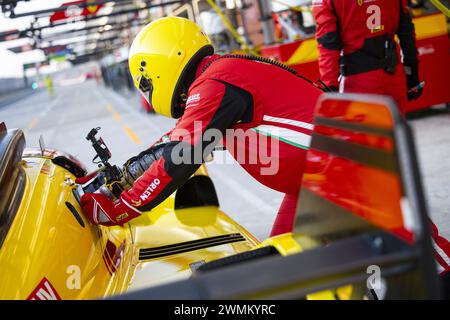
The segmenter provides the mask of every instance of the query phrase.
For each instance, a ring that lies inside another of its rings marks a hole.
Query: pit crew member
[[[419,79],[419,63],[415,37],[415,31],[408,9],[406,0],[314,0],[312,7],[317,26],[316,36],[319,48],[319,65],[321,78],[324,83],[330,87],[341,92],[382,94],[390,96],[395,100],[400,111],[404,113],[408,100],[417,99],[422,93],[422,85]],[[397,34],[401,48],[402,64],[400,64],[400,54],[395,39]]]

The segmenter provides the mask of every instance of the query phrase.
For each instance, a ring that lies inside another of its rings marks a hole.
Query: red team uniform
[[[319,44],[320,57],[319,62],[321,78],[329,86],[337,89],[341,92],[382,94],[391,96],[396,102],[400,111],[404,113],[408,98],[413,99],[418,97],[419,93],[409,92],[409,98],[406,92],[419,84],[418,75],[418,55],[415,42],[415,31],[405,0],[314,0],[313,5],[313,13],[317,23],[317,30],[316,37]],[[395,40],[395,35],[400,40],[401,56]],[[405,77],[404,67],[408,77]]]

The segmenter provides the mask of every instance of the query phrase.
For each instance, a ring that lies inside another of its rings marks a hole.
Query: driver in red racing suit
[[[404,114],[407,100],[417,99],[422,93],[418,72],[418,53],[416,48],[414,27],[407,6],[407,0],[314,0],[313,5],[313,12],[317,25],[316,37],[319,45],[319,66],[322,81],[331,88],[347,93],[363,93],[382,94],[390,96],[395,100],[400,111]],[[399,51],[394,38],[396,34],[400,42],[403,68],[399,61]]]
[[[82,198],[85,212],[92,212],[98,205],[109,218],[106,224],[121,224],[153,208],[180,187],[200,166],[201,160],[194,163],[175,164],[172,156],[175,149],[192,155],[198,146],[202,151],[220,141],[211,141],[204,135],[208,128],[218,129],[224,136],[223,144],[247,172],[260,182],[270,188],[286,194],[272,230],[272,236],[292,231],[294,216],[303,173],[304,164],[312,130],[313,110],[321,91],[304,80],[277,66],[248,60],[240,57],[212,55],[203,59],[198,66],[195,80],[190,87],[184,112],[173,130],[164,136],[158,143],[165,142],[162,154],[135,183],[132,188],[122,193],[118,203],[114,204],[99,193],[94,195],[96,202],[91,201],[91,195]],[[234,129],[232,136],[224,134],[228,128]],[[93,212],[91,220],[98,223],[97,215]],[[242,155],[247,159],[239,159]]]
[[[133,184],[131,188],[122,192],[118,201],[114,202],[101,193],[86,193],[81,200],[81,205],[93,223],[107,225],[122,224],[155,207],[185,183],[198,168],[214,146],[221,142],[248,173],[261,183],[270,188],[286,194],[270,234],[275,235],[292,231],[298,197],[313,127],[313,111],[321,91],[303,78],[297,76],[288,68],[273,61],[249,56],[216,56],[210,41],[203,33],[199,26],[187,19],[175,17],[166,17],[155,21],[146,26],[136,37],[130,49],[129,66],[135,84],[157,113],[178,119],[176,127],[144,153],[152,154],[154,161]],[[211,136],[212,131],[220,133],[221,137]]]

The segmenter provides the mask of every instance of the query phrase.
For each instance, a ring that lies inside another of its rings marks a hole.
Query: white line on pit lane
[[[143,114],[136,110],[131,106],[128,105],[124,97],[121,96],[117,93],[113,91],[108,92],[108,96],[111,96],[115,100],[122,110],[127,112],[133,115],[135,119],[137,119],[148,128],[159,135],[163,135],[166,131],[148,119],[147,118],[143,118]],[[108,104],[108,100],[103,91],[102,93],[100,89],[99,91],[95,91],[100,100],[104,103]]]
[[[36,119],[36,123],[40,122],[43,118],[45,118],[48,113],[59,103],[61,99],[59,98],[62,96],[57,96],[56,98],[41,111],[35,119]],[[33,129],[25,129],[23,130],[25,134],[26,134]],[[54,132],[50,134],[51,135],[53,135]]]
[[[39,119],[41,119],[45,117],[57,104],[60,100],[60,97],[62,96],[57,96],[52,102],[39,113]]]

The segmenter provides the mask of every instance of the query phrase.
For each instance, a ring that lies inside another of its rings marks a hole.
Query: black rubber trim
[[[199,175],[192,177],[176,191],[175,200],[174,206],[175,210],[196,207],[210,206],[214,206],[219,207],[219,202],[217,194],[214,185],[212,181],[208,176]]]
[[[258,259],[279,254],[275,247],[271,246],[266,246],[268,247],[264,247],[240,253],[223,258],[212,261],[202,264],[195,269],[195,273],[200,273],[218,269],[232,265],[243,263],[250,261],[258,260]]]
[[[140,249],[139,254],[139,260],[144,260],[158,258],[175,254],[178,254],[219,245],[243,241],[247,240],[240,234],[236,233],[234,234],[230,234],[219,236],[212,237],[196,240],[184,242],[176,244],[152,248],[148,248]]]
[[[0,248],[5,239],[17,213],[26,185],[26,175],[20,163],[25,145],[25,140],[23,131],[17,129],[8,131],[4,122],[0,122],[0,127]]]
[[[185,91],[187,92],[188,89],[194,80],[195,78],[195,69],[201,61],[201,60],[207,56],[214,54],[214,49],[212,45],[206,45],[201,48],[193,55],[184,68],[181,73],[175,86],[171,101],[171,113],[172,117],[176,119],[181,117],[185,111],[180,107],[179,102],[180,95]]]
[[[14,175],[16,176],[13,178],[15,185],[11,190],[8,198],[1,199],[9,203],[4,207],[2,205],[2,212],[0,212],[0,249],[3,243],[14,220],[19,209],[26,185],[26,176],[25,171],[21,168],[19,168]],[[4,191],[0,189],[0,195]]]
[[[73,189],[72,192],[76,201],[80,204],[81,199],[80,195],[77,190],[78,189]]]
[[[74,175],[78,178],[83,177],[87,174],[86,170],[70,159],[64,156],[56,156],[55,158],[51,159],[52,163],[53,163],[64,168]]]
[[[313,132],[311,148],[341,157],[372,167],[398,174],[399,170],[397,164],[396,155],[388,152],[346,141],[342,141],[334,138],[319,134]]]
[[[65,203],[67,207],[72,214],[80,225],[80,226],[84,228],[85,226],[85,224],[83,220],[80,215],[76,209],[71,203],[66,201]]]
[[[345,122],[338,120],[317,116],[314,121],[316,125],[322,125],[346,130],[355,131],[363,133],[371,134],[393,138],[392,130],[384,129],[376,127],[369,127],[366,125],[355,123]]]

